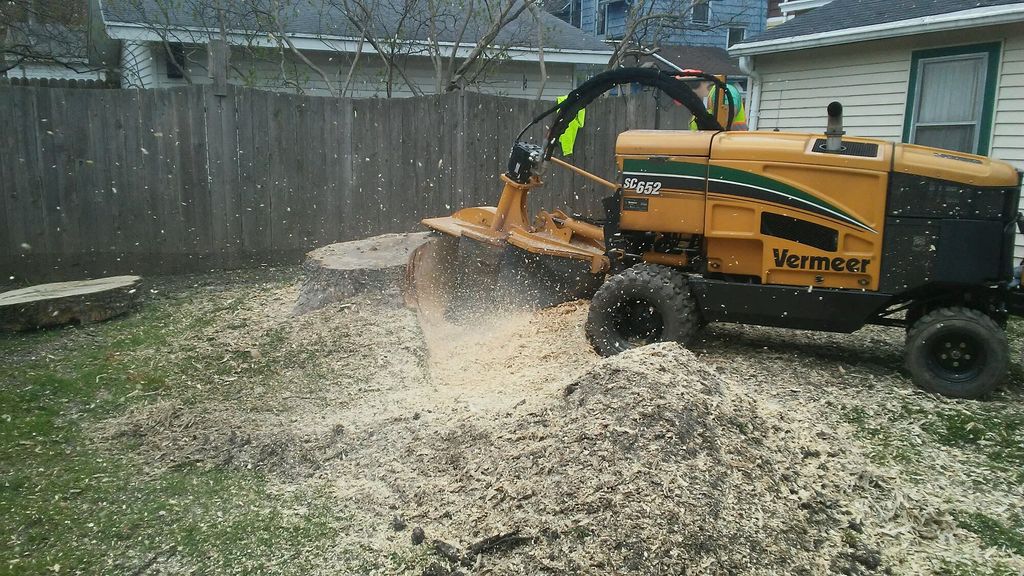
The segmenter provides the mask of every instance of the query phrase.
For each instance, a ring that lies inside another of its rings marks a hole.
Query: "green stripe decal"
[[[622,172],[658,174],[706,178],[715,181],[742,187],[754,187],[784,198],[783,204],[791,203],[794,207],[804,206],[834,217],[838,220],[875,233],[872,228],[842,209],[808,192],[768,177],[742,170],[720,166],[670,160],[662,160],[624,159]]]
[[[676,175],[683,176],[694,176],[704,178],[707,173],[707,166],[703,164],[673,161],[658,161],[631,159],[625,159],[623,163],[623,172],[633,172]]]
[[[723,181],[729,183],[758,187],[796,200],[819,208],[861,228],[874,232],[872,228],[850,214],[834,205],[814,195],[792,186],[764,176],[750,172],[721,166],[710,165],[709,179]]]

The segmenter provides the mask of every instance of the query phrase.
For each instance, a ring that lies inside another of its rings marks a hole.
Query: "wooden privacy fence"
[[[345,99],[292,95],[230,87],[227,96],[215,96],[207,86],[159,90],[83,90],[0,86],[0,272],[18,282],[78,278],[120,273],[171,273],[299,261],[303,253],[319,245],[383,233],[417,230],[422,217],[447,214],[462,206],[495,204],[511,142],[531,117],[552,104],[464,92],[410,99]],[[645,95],[603,99],[590,106],[571,161],[608,178],[614,177],[613,151],[616,134],[628,128],[685,128],[690,116],[683,107]],[[533,194],[530,207],[565,207],[580,212],[600,215],[600,198],[608,192],[551,165],[546,186]],[[540,128],[527,135],[539,142]]]

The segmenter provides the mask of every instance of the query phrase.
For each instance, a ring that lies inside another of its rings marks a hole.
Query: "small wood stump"
[[[137,276],[118,276],[98,279],[44,284],[6,292],[0,294],[0,331],[20,331],[61,325],[74,322],[86,323],[102,321],[127,312],[137,303],[141,295],[139,288],[141,278]]]
[[[309,252],[303,265],[304,279],[292,314],[299,315],[319,309],[331,303],[345,300],[362,293],[371,293],[399,303],[407,262],[414,251],[428,239],[429,231],[419,233],[389,234],[353,241],[328,245]]]

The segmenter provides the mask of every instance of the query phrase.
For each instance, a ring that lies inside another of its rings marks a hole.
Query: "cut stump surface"
[[[428,239],[430,232],[381,235],[359,240],[328,245],[309,252],[303,265],[304,279],[292,314],[299,315],[319,309],[331,303],[345,300],[362,293],[374,293],[399,302],[401,298],[401,285],[403,281],[407,262],[414,251]]]
[[[85,323],[102,321],[127,312],[137,303],[141,294],[138,289],[141,278],[137,276],[114,276],[100,279],[43,284],[6,292],[0,294],[0,331],[20,331],[61,325],[74,322]]]

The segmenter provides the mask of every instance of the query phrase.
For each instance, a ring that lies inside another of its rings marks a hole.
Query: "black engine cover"
[[[895,294],[910,291],[929,284],[975,285],[1010,280],[1018,199],[1021,190],[1017,187],[981,187],[911,175],[895,174],[891,179],[888,194],[882,269],[879,290]]]

